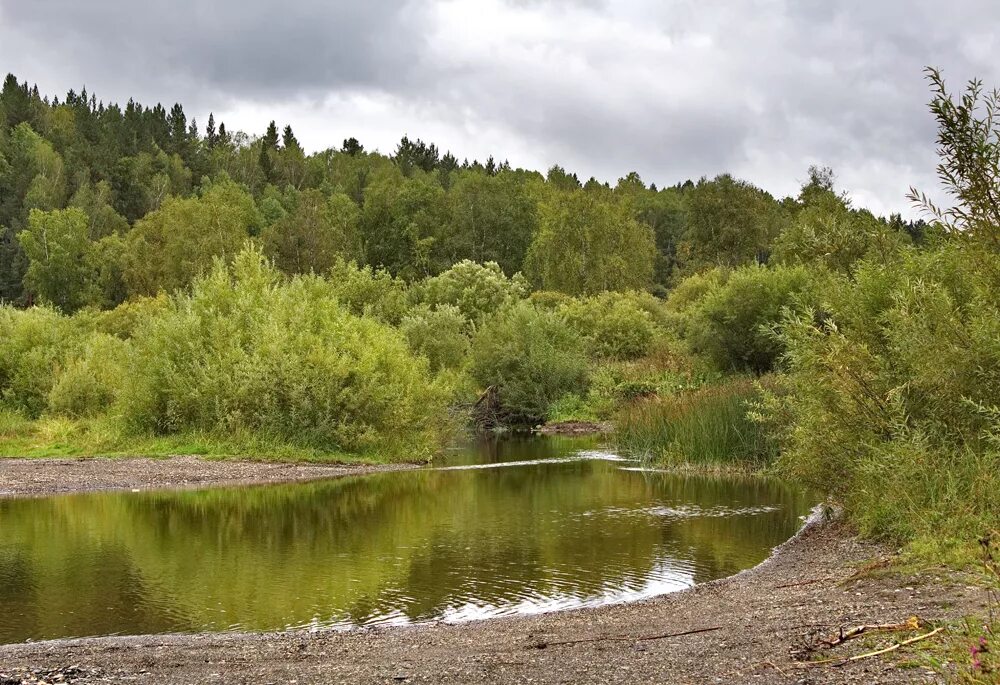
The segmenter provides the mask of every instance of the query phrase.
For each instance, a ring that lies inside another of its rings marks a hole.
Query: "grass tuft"
[[[752,379],[741,378],[665,397],[657,396],[638,400],[619,412],[616,418],[616,442],[619,449],[640,457],[679,466],[714,467],[736,467],[756,470],[766,467],[776,457],[776,448],[765,428],[748,416],[750,403],[758,399],[760,391]]]

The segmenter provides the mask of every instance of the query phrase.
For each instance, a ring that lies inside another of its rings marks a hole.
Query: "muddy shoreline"
[[[912,655],[904,651],[879,659],[869,659],[838,667],[801,668],[789,651],[843,626],[904,621],[915,614],[925,621],[946,620],[982,611],[984,596],[977,590],[934,574],[874,576],[857,571],[891,551],[857,538],[844,524],[815,519],[762,564],[734,576],[642,602],[459,624],[358,630],[139,636],[79,639],[0,646],[0,683],[52,681],[62,673],[70,683],[279,683],[912,683],[944,681],[926,668],[900,667]],[[861,646],[848,644],[831,655],[845,655]]]
[[[412,469],[424,466],[416,463],[373,464],[323,464],[296,462],[277,462],[242,460],[212,460],[190,455],[165,458],[131,457],[111,458],[100,457],[55,459],[45,458],[0,458],[0,498],[115,490],[177,489],[293,482]]]

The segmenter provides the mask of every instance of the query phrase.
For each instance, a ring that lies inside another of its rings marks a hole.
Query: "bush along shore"
[[[288,126],[280,137],[274,123],[261,138],[186,126],[182,109],[100,106],[83,94],[50,101],[10,76],[0,94],[0,452],[20,457],[140,454],[191,454],[322,461],[422,462],[465,426],[612,425],[619,449],[662,466],[775,473],[830,496],[861,534],[903,548],[906,560],[981,569],[982,583],[997,583],[990,547],[1000,527],[1000,235],[1000,130],[994,115],[1000,100],[975,83],[955,97],[931,69],[932,113],[938,123],[939,175],[953,207],[943,211],[916,190],[911,194],[930,222],[877,217],[836,191],[832,170],[813,167],[798,196],[780,199],[729,175],[659,189],[631,173],[612,186],[553,167],[546,175],[489,161],[462,164],[434,146],[404,138],[392,156],[369,153],[352,138],[341,149],[306,155]],[[982,675],[999,648],[994,626],[979,621],[963,633]]]

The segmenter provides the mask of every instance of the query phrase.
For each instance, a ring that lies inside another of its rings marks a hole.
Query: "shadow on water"
[[[773,481],[640,472],[595,450],[594,440],[515,437],[485,440],[452,452],[436,468],[298,484],[139,493],[105,493],[0,501],[0,642],[103,634],[242,629],[266,630],[309,625],[342,626],[462,620],[601,604],[651,596],[731,574],[765,559],[771,549],[794,533],[811,502],[805,495]],[[502,465],[495,468],[458,468],[485,464]]]

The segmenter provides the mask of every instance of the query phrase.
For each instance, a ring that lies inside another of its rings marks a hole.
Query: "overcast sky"
[[[403,133],[435,143],[462,158],[506,157],[514,165],[543,170],[558,162],[584,179],[593,175],[612,182],[632,169],[659,186],[729,171],[780,195],[794,194],[811,163],[831,166],[856,203],[880,212],[910,210],[904,196],[910,183],[934,191],[934,124],[927,110],[923,66],[938,65],[956,89],[974,75],[1000,86],[1000,6],[988,0],[633,0],[282,0],[174,0],[157,4],[125,0],[0,0],[0,67],[57,95],[83,85],[106,101],[179,102],[203,125],[210,110],[230,128],[260,134],[271,119],[290,124],[309,151],[338,145],[352,135],[368,147],[390,153]]]

